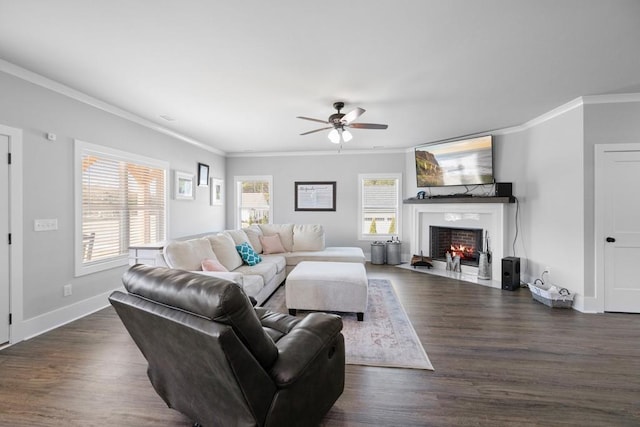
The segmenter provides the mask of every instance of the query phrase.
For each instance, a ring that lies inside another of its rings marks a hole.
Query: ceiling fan
[[[306,135],[324,130],[331,129],[328,136],[330,141],[337,144],[350,141],[353,137],[351,133],[346,128],[373,129],[387,129],[388,125],[384,124],[362,123],[353,123],[357,118],[363,114],[366,110],[358,107],[346,114],[340,112],[344,107],[344,102],[334,102],[333,106],[338,112],[329,116],[328,120],[323,120],[300,116],[296,118],[327,124],[331,126],[324,127],[303,133],[299,135]]]

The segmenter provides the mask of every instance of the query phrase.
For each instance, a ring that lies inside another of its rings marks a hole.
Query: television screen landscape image
[[[488,135],[479,137],[427,144],[415,148],[415,155],[417,182],[417,187],[460,186],[490,184],[494,183],[493,172],[493,158],[492,135]]]

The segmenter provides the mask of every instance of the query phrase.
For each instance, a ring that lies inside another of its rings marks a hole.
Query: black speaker
[[[514,291],[520,288],[520,257],[506,257],[502,259],[502,289],[505,290]]]
[[[495,196],[498,197],[512,197],[512,183],[502,183],[496,182],[495,185]]]

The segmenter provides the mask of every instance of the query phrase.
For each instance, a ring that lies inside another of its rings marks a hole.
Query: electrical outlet
[[[68,285],[64,285],[63,290],[63,295],[64,297],[71,296],[72,294],[72,284],[66,284]]]

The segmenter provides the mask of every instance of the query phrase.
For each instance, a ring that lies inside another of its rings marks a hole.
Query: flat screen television
[[[494,180],[493,173],[493,139],[491,134],[477,137],[436,142],[415,147],[415,156],[417,183],[417,187],[435,187],[492,184]]]

